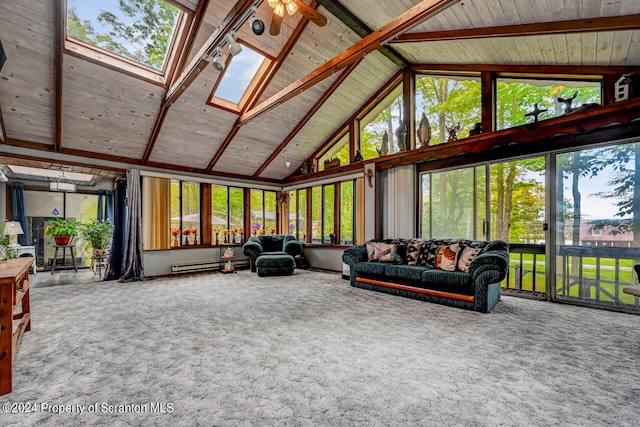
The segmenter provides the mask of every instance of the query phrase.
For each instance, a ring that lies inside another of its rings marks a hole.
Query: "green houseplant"
[[[45,234],[53,236],[55,241],[57,245],[68,245],[72,237],[78,233],[78,228],[79,224],[78,222],[60,218],[54,218],[51,222],[45,229]]]
[[[113,223],[109,220],[99,221],[95,219],[89,222],[80,224],[79,227],[80,232],[85,241],[85,246],[92,248],[97,254],[103,255],[105,250],[108,248],[111,242],[115,227]]]

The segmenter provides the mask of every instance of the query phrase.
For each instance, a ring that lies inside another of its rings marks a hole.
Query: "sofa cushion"
[[[368,261],[378,261],[382,257],[387,254],[391,252],[396,252],[396,248],[394,244],[388,243],[379,242],[371,241],[367,241],[366,244],[368,256]]]
[[[468,272],[469,266],[473,260],[482,252],[482,248],[478,247],[464,246],[461,251],[458,259],[457,268],[461,271]]]
[[[265,235],[263,236],[259,236],[260,242],[263,248],[263,252],[274,252],[283,250],[284,239],[284,235],[272,236]]]
[[[437,268],[448,271],[455,271],[457,262],[460,243],[454,243],[449,245],[444,245],[438,246],[436,251],[434,267]]]
[[[435,239],[431,241],[429,246],[425,246],[421,254],[421,261],[423,260],[424,264],[431,267],[435,267],[435,261],[437,251],[440,246],[446,246],[458,243],[460,243],[460,239]]]
[[[420,285],[422,284],[422,278],[423,272],[429,267],[408,265],[387,265],[385,268],[385,277],[391,281],[401,283],[408,283]]]
[[[399,264],[403,264],[403,261],[401,257],[397,253],[391,252],[390,252],[380,258],[379,262],[386,263]]]
[[[425,240],[423,239],[410,239],[407,244],[406,253],[406,259],[408,265],[418,265],[418,260],[420,252],[422,245]]]
[[[425,269],[422,273],[422,285],[426,288],[461,294],[472,295],[474,294],[474,285],[472,277],[467,273],[456,271],[446,271],[434,268],[432,269]]]
[[[397,238],[392,240],[392,243],[396,245],[396,253],[401,257],[403,265],[407,263],[406,255],[408,243],[409,243],[410,239]]]
[[[367,276],[374,275],[382,276],[385,272],[385,266],[388,266],[390,264],[386,264],[377,262],[360,262],[355,265],[355,270],[358,275],[362,274]]]

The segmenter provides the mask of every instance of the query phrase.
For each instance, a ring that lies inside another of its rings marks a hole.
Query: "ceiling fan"
[[[281,25],[285,10],[291,15],[299,12],[308,19],[319,26],[324,26],[327,22],[327,18],[322,14],[313,8],[309,6],[301,0],[268,0],[268,3],[274,10],[269,31],[272,36],[277,36],[280,32]]]

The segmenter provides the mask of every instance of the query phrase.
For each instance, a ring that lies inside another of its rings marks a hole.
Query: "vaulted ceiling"
[[[417,64],[442,69],[463,68],[468,65],[507,66],[542,65],[556,67],[640,67],[640,2],[636,0],[409,0],[387,1],[361,0],[319,0],[305,1],[329,18],[326,26],[318,27],[299,15],[285,16],[279,36],[255,35],[246,24],[237,30],[237,39],[273,60],[240,112],[229,111],[208,102],[220,76],[206,57],[255,0],[176,0],[189,15],[181,56],[175,58],[174,72],[166,78],[145,78],[69,47],[64,40],[64,1],[0,0],[0,35],[8,60],[0,79],[0,154],[37,160],[65,159],[74,164],[134,165],[250,180],[282,181],[332,136],[348,119],[402,69]],[[257,16],[269,24],[272,10],[265,1],[259,5]],[[284,167],[285,156],[292,168]]]

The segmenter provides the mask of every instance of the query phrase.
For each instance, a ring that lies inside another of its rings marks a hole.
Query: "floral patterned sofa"
[[[349,266],[349,278],[351,286],[432,302],[488,313],[500,299],[500,283],[506,276],[509,264],[509,246],[507,242],[496,240],[490,242],[458,239],[419,239],[392,239],[368,241],[366,245],[355,246],[343,251],[343,262]]]

